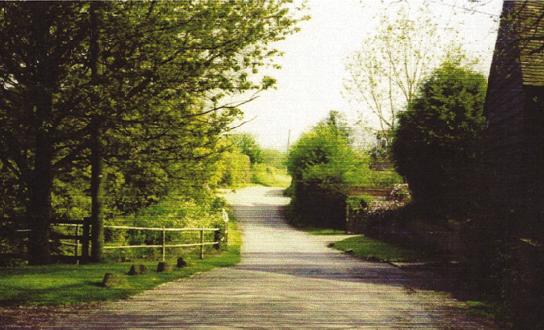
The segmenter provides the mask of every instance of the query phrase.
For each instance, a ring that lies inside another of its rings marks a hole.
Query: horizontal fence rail
[[[222,219],[224,224],[223,233],[220,228],[193,227],[179,228],[157,227],[125,226],[117,225],[103,225],[107,229],[149,231],[157,231],[162,233],[161,244],[146,244],[124,245],[104,245],[103,250],[124,249],[157,248],[162,248],[162,259],[164,262],[166,255],[166,248],[200,247],[200,251],[199,255],[202,260],[204,257],[204,246],[214,246],[219,247],[222,243],[228,246],[228,227],[229,217],[227,212],[223,208],[222,213]],[[63,220],[51,224],[52,226],[73,227],[75,230],[73,234],[67,234],[55,233],[51,236],[60,240],[73,240],[73,242],[59,241],[61,245],[74,246],[74,256],[76,259],[79,257],[78,253],[80,245],[82,254],[81,257],[88,256],[89,242],[90,242],[91,224],[86,218],[85,220]],[[199,232],[199,243],[166,244],[166,232]],[[214,241],[204,241],[204,232],[214,232]],[[20,229],[15,232],[26,233],[31,232],[31,229]],[[80,227],[84,228],[81,233]]]

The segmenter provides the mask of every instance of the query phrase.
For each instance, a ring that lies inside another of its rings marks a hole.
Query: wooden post
[[[222,209],[224,225],[224,246],[227,247],[228,247],[228,231],[229,217],[227,212],[223,209]]]
[[[162,260],[164,263],[165,259],[165,229],[166,228],[162,227]]]
[[[350,217],[349,210],[349,205],[346,201],[345,212],[345,233],[348,234],[350,233],[350,222],[349,215]]]
[[[204,240],[204,231],[202,230],[200,230],[200,259],[203,259],[204,257],[204,244],[203,246]]]
[[[221,249],[221,241],[222,239],[221,230],[219,227],[217,230],[213,232],[214,234],[214,242],[217,242],[214,244],[214,248],[218,250]]]
[[[79,264],[78,259],[78,251],[79,237],[78,239],[79,233],[79,225],[76,224],[75,229],[75,233],[74,244],[75,242],[74,249],[74,256],[77,264],[78,262]]]
[[[81,258],[83,262],[87,262],[89,258],[89,244],[90,224],[90,218],[87,217],[83,219],[83,220],[82,243],[82,249]]]

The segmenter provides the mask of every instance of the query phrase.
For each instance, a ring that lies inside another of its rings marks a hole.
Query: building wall
[[[485,141],[486,162],[485,166],[487,177],[485,181],[486,188],[483,192],[489,197],[493,208],[515,209],[516,200],[523,192],[521,185],[523,171],[523,150],[526,140],[524,128],[525,118],[524,112],[525,98],[520,59],[520,52],[517,46],[515,33],[507,20],[501,18],[501,22],[490,74],[485,109],[488,125]],[[510,5],[505,3],[503,18],[511,10]]]
[[[532,21],[530,29],[523,25],[531,21],[526,17],[543,15],[544,3],[505,2],[490,75],[485,109],[488,122],[485,144],[486,163],[484,167],[486,175],[484,193],[488,196],[492,208],[499,213],[507,214],[514,220],[516,233],[511,233],[522,235],[536,234],[535,225],[543,207],[542,171],[544,167],[543,110],[535,100],[544,87],[528,85],[541,81],[539,74],[544,53],[536,55],[532,49],[528,49],[526,39],[531,38],[531,47],[539,47],[544,41],[536,44],[532,38],[535,32]],[[544,33],[542,25],[535,29]],[[530,36],[526,35],[528,31],[532,32]],[[518,21],[515,17],[522,17]]]

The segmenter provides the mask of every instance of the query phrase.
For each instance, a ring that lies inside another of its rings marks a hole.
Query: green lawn
[[[313,235],[342,235],[346,234],[344,230],[328,228],[310,227],[304,227],[300,229]]]
[[[162,283],[212,269],[216,267],[226,267],[236,265],[240,260],[240,254],[241,238],[235,222],[230,222],[229,227],[229,248],[221,253],[210,254],[203,260],[199,260],[195,254],[187,256],[189,265],[181,269],[176,269],[169,273],[155,273],[157,261],[142,261],[127,263],[106,263],[82,265],[66,265],[26,266],[0,269],[0,305],[48,305],[71,304],[94,301],[113,300],[125,298],[141,291],[152,288]],[[101,286],[101,280],[106,272],[119,274],[126,280],[123,285],[113,288],[106,288]],[[146,264],[148,271],[145,275],[129,276],[125,274],[133,263]],[[175,259],[167,261],[175,266]]]
[[[351,251],[356,256],[364,259],[373,260],[378,260],[388,262],[413,262],[427,260],[430,258],[426,253],[419,251],[397,246],[393,244],[367,237],[363,235],[358,235],[334,243],[334,248],[343,251]]]

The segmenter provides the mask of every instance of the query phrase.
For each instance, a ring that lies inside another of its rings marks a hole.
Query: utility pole
[[[288,130],[287,146],[287,154],[289,151],[290,145],[291,129]]]

